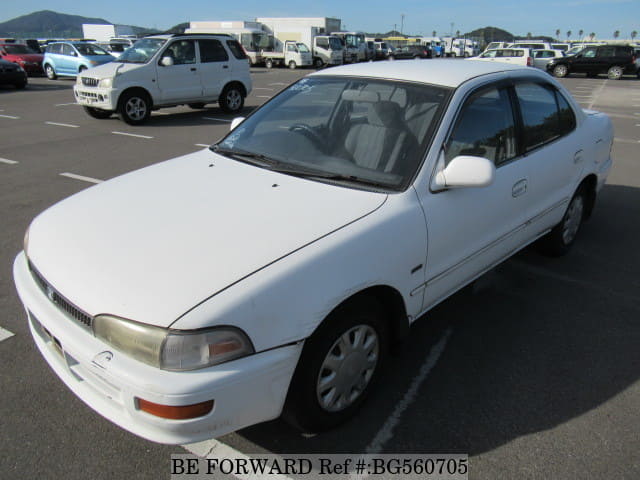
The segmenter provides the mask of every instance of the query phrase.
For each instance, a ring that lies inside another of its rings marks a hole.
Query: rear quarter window
[[[227,40],[227,45],[235,58],[238,59],[246,59],[247,57],[243,49],[239,43],[235,40]]]

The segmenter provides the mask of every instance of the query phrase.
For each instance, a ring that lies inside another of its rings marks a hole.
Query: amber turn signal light
[[[211,412],[214,404],[214,400],[199,403],[190,405],[178,406],[172,406],[159,404],[138,398],[137,399],[138,409],[158,417],[169,419],[181,420],[195,418],[203,416]]]

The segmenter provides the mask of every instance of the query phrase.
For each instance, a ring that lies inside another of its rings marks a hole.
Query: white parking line
[[[285,86],[289,84],[287,83],[278,82],[269,84],[267,85],[274,86]]]
[[[224,119],[209,117],[202,117],[202,119],[214,121],[218,121],[227,123],[231,123],[233,121],[228,119]]]
[[[414,378],[409,388],[402,399],[397,405],[382,427],[368,446],[365,452],[367,454],[376,454],[382,452],[385,443],[392,438],[394,429],[399,422],[402,414],[411,404],[415,398],[421,385],[437,362],[441,355],[451,334],[452,330],[449,328],[435,345],[431,348],[427,357],[421,366],[419,372]]]
[[[116,135],[120,135],[133,137],[140,138],[148,139],[152,139],[154,138],[153,136],[149,136],[137,134],[127,133],[126,132],[112,131],[111,133]]]
[[[595,95],[595,97],[591,102],[588,107],[588,109],[592,109],[599,96],[602,92],[607,83],[608,80],[605,80],[600,87]]]
[[[76,102],[71,102],[73,103],[65,103],[59,104],[55,104],[56,107],[63,106],[76,105],[80,105]]]
[[[18,119],[21,117],[6,115],[0,115],[1,118],[14,119]]]
[[[254,87],[253,90],[265,90],[272,91],[275,89],[263,87]]]
[[[619,138],[614,138],[614,142],[617,142],[627,144],[633,144],[640,143],[640,140],[635,140]]]
[[[163,112],[155,111],[157,112],[152,112],[152,115],[170,115],[170,113],[168,112]]]
[[[250,457],[219,441],[213,439],[201,442],[183,445],[181,446],[191,453],[203,458],[212,458],[229,459],[235,463],[238,460],[243,460],[249,463]],[[233,476],[241,480],[265,479],[282,480],[291,480],[291,478],[284,475],[255,474],[255,473],[243,475],[235,472]]]
[[[3,341],[15,335],[11,332],[7,330],[0,327],[0,341]]]
[[[257,98],[273,98],[270,96],[260,95],[256,95]]]
[[[204,147],[208,147],[211,145],[209,144],[201,144],[197,143],[199,144],[195,144],[195,146]]]
[[[61,176],[70,178],[96,184],[101,183],[104,181],[102,180],[93,178],[74,174],[72,173],[64,172],[66,173],[60,173],[59,175]]]
[[[50,125],[66,127],[71,128],[79,128],[79,126],[70,124],[60,123],[47,121],[43,123]]]
[[[9,164],[9,165],[13,165],[18,163],[17,161],[1,158],[0,159],[0,163]]]

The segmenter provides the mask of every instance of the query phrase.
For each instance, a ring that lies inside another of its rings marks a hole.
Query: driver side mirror
[[[489,160],[482,157],[462,155],[452,159],[446,167],[437,173],[434,179],[434,186],[439,189],[452,188],[479,187],[484,187],[493,183],[495,176],[495,165]]]
[[[230,126],[230,131],[234,130],[238,125],[244,121],[245,117],[237,117],[233,119]]]
[[[174,59],[170,56],[165,56],[164,58],[163,56],[160,62],[160,65],[166,67],[175,65],[174,64]]]

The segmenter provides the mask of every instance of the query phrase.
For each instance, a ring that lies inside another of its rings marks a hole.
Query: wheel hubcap
[[[359,398],[370,382],[378,362],[379,354],[379,342],[377,332],[369,325],[359,325],[347,331],[336,340],[323,361],[318,378],[316,392],[320,407],[329,412],[337,412],[343,410],[351,405]]]
[[[584,206],[584,202],[582,196],[577,196],[572,201],[566,213],[562,235],[564,243],[568,245],[574,240],[582,220]]]
[[[134,120],[139,120],[143,119],[147,111],[147,107],[145,102],[140,98],[136,97],[132,97],[126,102],[125,108],[127,115]]]
[[[241,103],[242,98],[240,94],[237,90],[230,90],[227,95],[227,102],[230,109],[235,110],[239,108]]]

